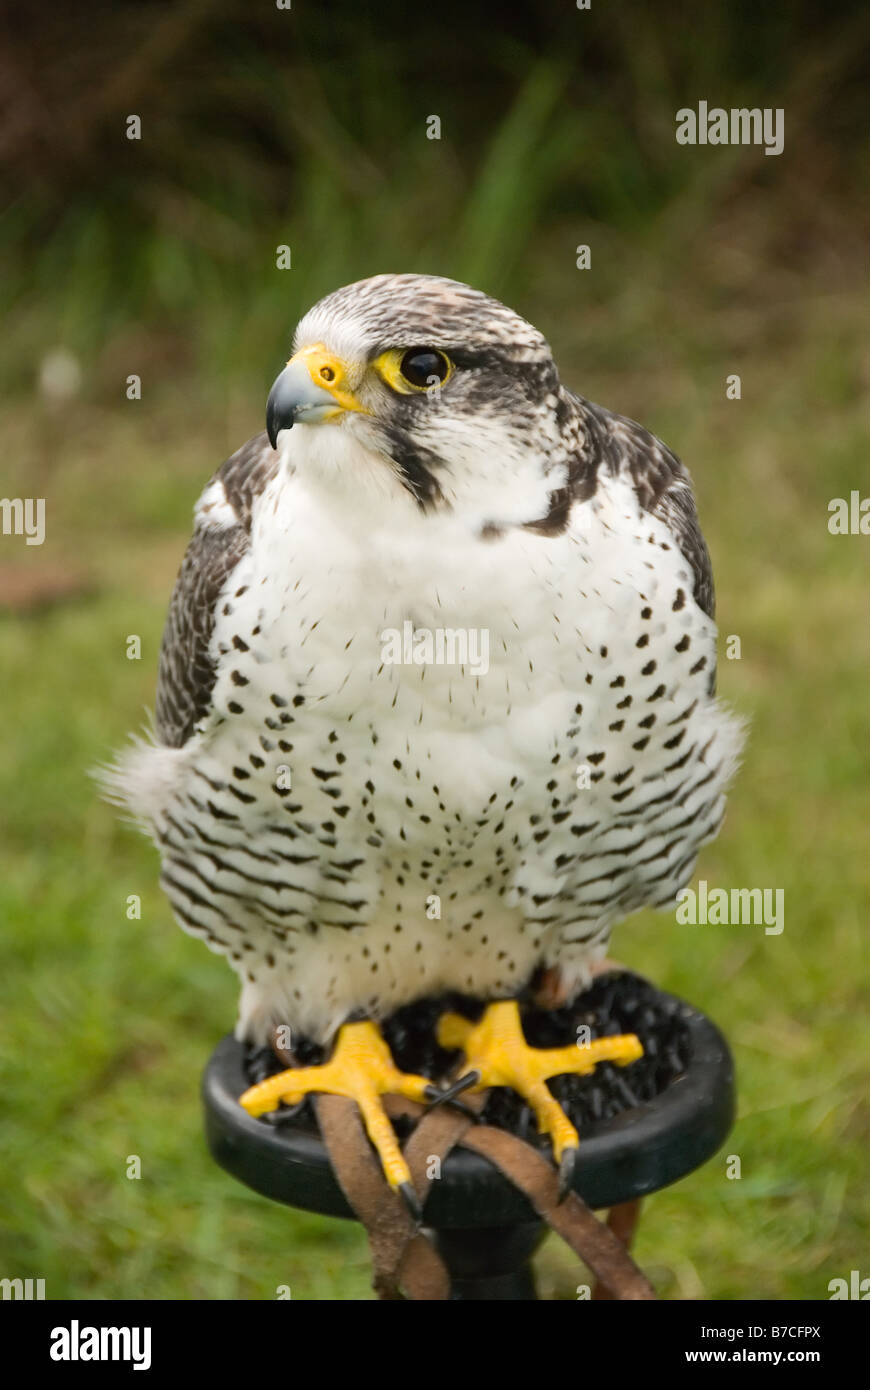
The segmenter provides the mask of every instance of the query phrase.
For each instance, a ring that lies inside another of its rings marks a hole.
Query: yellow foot
[[[276,1110],[280,1101],[295,1104],[311,1093],[326,1093],[344,1096],[354,1100],[361,1112],[368,1135],[379,1155],[384,1173],[392,1189],[401,1194],[415,1217],[419,1218],[420,1210],[409,1169],[400,1149],[392,1126],[379,1100],[382,1094],[395,1094],[421,1103],[440,1097],[441,1092],[425,1077],[402,1073],[397,1069],[378,1026],[368,1020],[344,1024],[339,1032],[333,1055],[326,1064],[283,1071],[250,1088],[240,1098],[241,1105],[254,1117]]]
[[[517,1001],[509,1000],[490,1004],[477,1024],[455,1014],[444,1014],[438,1022],[437,1034],[440,1045],[450,1049],[461,1048],[468,1068],[447,1094],[455,1094],[460,1088],[478,1092],[491,1086],[507,1086],[525,1098],[536,1117],[539,1132],[550,1135],[555,1160],[560,1169],[560,1196],[564,1197],[571,1188],[579,1143],[577,1131],[545,1083],[551,1078],[565,1074],[590,1074],[601,1061],[613,1061],[622,1067],[641,1057],[644,1050],[634,1034],[617,1035],[555,1049],[539,1049],[528,1046],[523,1033]]]

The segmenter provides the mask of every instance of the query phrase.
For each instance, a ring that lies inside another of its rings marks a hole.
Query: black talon
[[[430,1110],[441,1104],[448,1104],[476,1122],[480,1121],[478,1113],[457,1099],[460,1094],[481,1078],[479,1072],[471,1072],[443,1090],[433,1085],[427,1087],[424,1095],[429,1104]]]
[[[476,1124],[481,1122],[481,1118],[480,1114],[460,1100],[452,1097],[444,1097],[439,1094],[438,1098],[430,1103],[429,1110],[433,1109],[438,1105],[443,1103],[460,1113],[469,1120]]]
[[[297,1117],[305,1107],[308,1099],[304,1098],[290,1107],[283,1106],[279,1109],[268,1113],[263,1117],[272,1125],[280,1125],[291,1121]]]
[[[558,1203],[562,1204],[573,1189],[574,1179],[576,1171],[579,1150],[576,1146],[564,1149],[559,1167]]]
[[[398,1186],[398,1191],[405,1203],[410,1215],[416,1226],[421,1225],[423,1213],[421,1205],[415,1190],[410,1182],[403,1182]]]
[[[452,1102],[461,1093],[480,1082],[481,1076],[479,1070],[473,1070],[460,1077],[443,1090],[438,1093],[438,1103]]]

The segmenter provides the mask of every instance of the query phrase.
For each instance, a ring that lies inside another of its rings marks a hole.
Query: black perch
[[[634,1225],[628,1207],[697,1168],[719,1149],[734,1122],[734,1062],[724,1037],[704,1014],[629,971],[602,975],[570,1007],[551,1011],[523,1009],[526,1040],[538,1047],[560,1047],[577,1039],[579,1027],[588,1027],[592,1038],[620,1032],[636,1032],[645,1050],[642,1058],[625,1069],[603,1062],[592,1075],[556,1077],[551,1088],[580,1132],[581,1142],[573,1188],[592,1209],[626,1209],[625,1227]],[[274,1056],[252,1051],[228,1035],[216,1046],[202,1079],[207,1141],[213,1157],[226,1171],[262,1195],[288,1205],[330,1216],[353,1218],[353,1212],[337,1182],[309,1103],[279,1125],[249,1116],[237,1099],[248,1086],[283,1066]],[[450,1272],[454,1300],[535,1299],[530,1260],[546,1229],[524,1194],[479,1154],[459,1146],[445,1158],[440,1180],[431,1185],[423,1217]],[[441,1078],[457,1058],[434,1042],[434,1023],[446,1008],[477,1017],[484,1004],[461,995],[423,1000],[396,1012],[383,1027],[399,1068]],[[528,1107],[511,1091],[493,1088],[481,1118],[537,1145],[538,1140]],[[301,1040],[295,1051],[301,1063],[320,1061],[321,1050]],[[410,1131],[410,1121],[396,1125],[401,1139]]]

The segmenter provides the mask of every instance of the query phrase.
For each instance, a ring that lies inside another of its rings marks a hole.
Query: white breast
[[[646,900],[641,852],[619,859],[622,847],[643,838],[646,858],[665,843],[675,819],[666,809],[644,836],[645,813],[631,811],[686,777],[659,731],[696,701],[686,722],[685,748],[718,742],[715,784],[703,793],[704,814],[714,819],[740,743],[736,728],[707,694],[716,628],[692,602],[689,570],[661,523],[640,511],[629,486],[603,481],[595,500],[577,507],[567,534],[548,538],[515,527],[489,541],[453,515],[423,517],[410,500],[397,528],[395,508],[383,506],[376,486],[362,488],[355,503],[282,470],[255,507],[251,548],[234,573],[219,605],[212,646],[219,669],[212,715],[182,751],[153,750],[152,826],[164,854],[164,882],[183,923],[229,957],[243,980],[240,1030],[257,1039],[277,1020],[324,1038],[355,1007],[383,1013],[412,997],[450,987],[488,995],[519,989],[539,962],[557,962],[577,978],[604,946],[611,921]],[[415,633],[463,632],[478,660],[478,673],[449,662],[390,662],[390,633],[404,634]],[[632,750],[645,701],[661,683],[666,689],[654,702],[658,728],[643,751]],[[662,862],[679,872],[656,882],[658,898],[686,880],[686,834]],[[695,672],[673,648],[683,632],[708,667]],[[672,595],[683,588],[689,601],[675,614]],[[617,705],[633,697],[620,729]],[[638,770],[628,781],[613,782],[632,763]],[[275,789],[287,768],[292,790]],[[580,787],[583,764],[596,780]],[[596,883],[615,864],[626,871]],[[595,823],[587,838],[574,829]]]

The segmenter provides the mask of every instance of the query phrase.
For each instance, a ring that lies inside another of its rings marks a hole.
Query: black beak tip
[[[291,428],[294,422],[294,411],[283,405],[280,396],[279,378],[273,386],[267,401],[266,416],[266,429],[270,444],[273,450],[277,448],[277,440],[279,432],[284,429]]]

